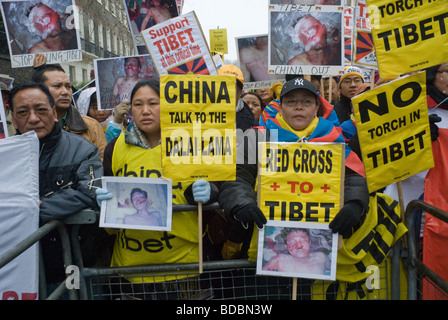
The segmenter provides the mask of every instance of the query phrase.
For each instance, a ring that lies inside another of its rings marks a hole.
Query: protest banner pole
[[[297,294],[297,277],[295,277],[291,280],[293,280],[292,293],[292,300],[296,300]]]
[[[203,272],[203,250],[202,231],[202,202],[198,202],[198,232],[199,240],[198,238],[199,252],[199,273],[202,274]]]
[[[399,204],[401,212],[401,217],[404,224],[406,218],[405,215],[405,210],[403,194],[402,181],[398,181],[397,184],[397,190],[399,202]],[[403,235],[403,239],[402,243],[404,249],[407,245],[406,234]]]
[[[329,100],[328,100],[331,104],[332,98],[332,80],[333,76],[331,74],[329,77]],[[324,95],[325,97],[325,94]]]

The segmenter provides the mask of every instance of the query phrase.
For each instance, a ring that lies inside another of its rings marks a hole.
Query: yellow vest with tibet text
[[[114,246],[111,267],[132,266],[136,265],[151,264],[188,263],[198,262],[199,253],[198,242],[198,223],[197,212],[173,212],[172,219],[172,230],[168,232],[164,231],[154,231],[127,229],[114,230],[117,235]],[[161,146],[151,149],[145,149],[125,143],[124,134],[121,134],[115,144],[112,157],[112,170],[115,176],[145,177],[156,178],[161,176]],[[190,183],[173,181],[172,191],[173,195],[173,204],[183,204],[187,203],[183,193]],[[163,279],[170,280],[168,277]]]

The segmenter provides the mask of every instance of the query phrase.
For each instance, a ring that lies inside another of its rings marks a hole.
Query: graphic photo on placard
[[[128,19],[132,35],[138,35],[141,31],[151,27],[159,23],[170,19],[174,17],[178,16],[178,6],[176,0],[123,0],[128,13]]]
[[[336,269],[335,267],[337,252],[337,236],[324,224],[276,221],[270,220],[259,234],[259,246],[257,264],[257,274],[320,279],[334,279]]]
[[[2,11],[9,42],[10,51],[11,55],[19,55],[33,53],[53,52],[80,49],[79,35],[75,26],[75,22],[72,8],[75,5],[74,0],[58,0],[26,1],[17,0],[13,1],[2,1]]]
[[[268,35],[256,35],[258,36],[243,37],[237,38],[236,41],[240,68],[243,73],[245,83],[250,82],[264,81],[276,79],[280,79],[284,80],[284,75],[272,74],[268,73],[269,47]]]
[[[171,179],[145,178],[113,177],[104,177],[103,185],[112,195],[112,199],[106,201],[101,207],[100,227],[105,227],[171,231],[172,208]]]
[[[129,101],[131,92],[136,83],[143,79],[158,78],[158,75],[153,65],[149,55],[143,55],[139,56],[132,56],[100,59],[94,60],[95,72],[97,76],[96,87],[97,87],[98,109],[103,110],[107,110],[112,109],[120,103],[124,101]]]
[[[342,16],[342,12],[292,12],[270,11],[270,65],[309,65],[342,66],[342,51],[341,36]]]

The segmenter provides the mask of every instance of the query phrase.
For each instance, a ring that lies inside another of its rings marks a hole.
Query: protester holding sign
[[[439,134],[439,129],[448,129],[448,74],[448,62],[425,69],[426,73],[427,102],[429,119],[430,123],[431,139],[433,141],[437,141]],[[406,206],[411,200],[418,199],[423,195],[424,191],[425,178],[428,172],[429,171],[425,170],[409,177],[402,181],[404,206]],[[399,196],[396,184],[391,184],[385,188],[385,193],[398,200]],[[436,163],[441,159],[434,158],[434,162]]]
[[[343,137],[338,129],[329,121],[317,115],[319,108],[319,97],[312,83],[302,78],[297,78],[287,81],[282,89],[280,98],[279,111],[273,119],[268,119],[265,124],[267,140],[277,135],[279,141],[295,142],[300,140],[314,142],[339,142],[344,143]],[[245,163],[237,165],[237,180],[230,185],[223,184],[219,197],[219,202],[230,216],[246,225],[255,222],[260,229],[267,219],[258,207],[254,188],[257,175],[257,163],[249,163],[245,158]],[[329,226],[335,232],[339,232],[345,236],[350,236],[352,229],[362,218],[368,210],[369,196],[362,163],[358,157],[346,146],[346,159],[345,194],[344,206]],[[253,259],[253,251],[249,250],[249,259]],[[257,239],[253,235],[252,239]]]
[[[139,177],[161,178],[161,144],[159,80],[147,79],[139,81],[131,93],[131,109],[133,120],[119,137],[111,141],[106,148],[103,164],[106,176]],[[198,221],[196,211],[177,213],[173,215],[172,228],[171,232],[163,231],[148,231],[128,229],[110,230],[110,233],[116,235],[111,264],[112,267],[148,264],[180,263],[197,262],[199,253],[198,242]],[[203,180],[197,180],[192,186],[192,195],[186,194],[186,190],[191,184],[180,181],[173,181],[173,204],[184,204],[188,201],[206,203],[215,199],[217,192],[213,185]],[[98,189],[97,194],[97,201],[103,201],[111,198],[111,194],[105,189]],[[156,278],[156,282],[160,281],[173,280],[172,276]],[[128,279],[133,282],[143,282],[142,278]],[[153,278],[144,281],[154,282]]]
[[[318,101],[318,95],[313,84],[305,79],[295,79],[288,81],[284,86],[281,95],[280,110],[274,120],[268,120],[265,125],[269,135],[273,130],[277,130],[278,138],[279,141],[294,142],[299,140],[313,142],[339,142],[344,143],[344,139],[340,132],[328,121],[323,118],[316,116],[319,108]],[[330,224],[330,228],[335,232],[339,232],[346,237],[350,235],[352,227],[359,222],[364,213],[368,212],[368,195],[367,185],[364,176],[364,169],[361,160],[346,146],[346,175],[345,180],[344,205],[341,210]]]

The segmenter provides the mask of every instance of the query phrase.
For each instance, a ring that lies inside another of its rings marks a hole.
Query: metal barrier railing
[[[80,290],[68,290],[64,282],[50,295],[46,295],[45,281],[40,281],[41,285],[39,299],[59,299],[67,289],[70,299],[88,299],[91,295],[86,280],[97,275],[107,277],[116,274],[123,274],[147,272],[179,272],[183,270],[193,270],[197,275],[197,264],[187,265],[162,265],[140,266],[120,268],[84,268],[78,234],[80,225],[92,224],[98,221],[99,212],[91,210],[84,210],[63,221],[53,220],[42,226],[35,232],[0,257],[0,269],[14,259],[56,228],[61,236],[63,251],[63,262],[65,266],[74,264],[78,266],[81,274],[80,285]],[[422,263],[418,256],[415,235],[415,208],[419,209],[448,223],[448,213],[419,200],[415,200],[410,202],[406,209],[406,225],[409,231],[406,237],[407,248],[403,249],[397,243],[390,256],[392,262],[391,269],[392,286],[390,299],[399,299],[399,269],[400,261],[404,256],[408,266],[407,273],[408,300],[417,300],[418,285],[419,275],[431,280],[436,286],[448,294],[448,283]],[[238,270],[242,269],[253,270],[255,265],[247,261],[220,261],[216,262],[204,262],[204,270],[212,272],[214,268],[227,267],[231,266]],[[173,205],[173,211],[177,212],[197,210],[197,206],[191,205]],[[215,203],[204,207],[203,211],[219,209],[219,205]],[[66,225],[71,225],[71,234],[68,233]]]
[[[408,300],[417,300],[419,290],[418,285],[419,281],[418,276],[430,280],[435,286],[444,291],[444,295],[448,298],[448,283],[433,271],[425,265],[423,263],[419,257],[416,243],[417,243],[415,234],[415,220],[416,208],[439,219],[447,223],[448,223],[448,213],[421,200],[413,200],[406,206],[406,224],[409,231],[407,235],[407,240],[409,256],[408,263],[410,267],[408,270]]]
[[[0,255],[0,269],[31,247],[37,243],[47,235],[54,230],[58,230],[61,241],[64,266],[73,265],[72,253],[70,237],[66,227],[66,225],[74,225],[75,227],[84,224],[95,223],[97,214],[95,211],[87,209],[80,212],[62,221],[56,220],[52,220],[39,227],[38,229],[8,251],[2,255]],[[57,300],[64,294],[67,289],[64,282],[63,282],[48,296],[44,273],[44,267],[42,263],[42,254],[40,249],[39,251],[40,255],[39,278],[39,299]],[[69,290],[68,293],[70,299],[77,299],[77,293],[73,290]],[[79,252],[77,249],[75,252]]]

